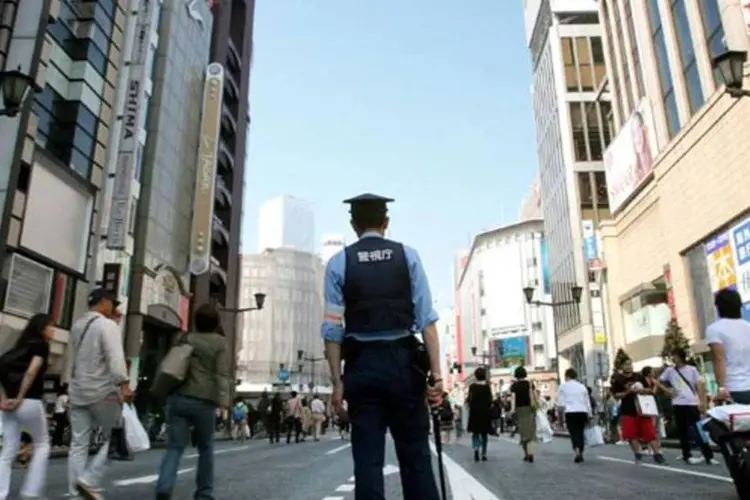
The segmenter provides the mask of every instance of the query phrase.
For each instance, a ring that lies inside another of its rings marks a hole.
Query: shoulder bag
[[[76,350],[75,357],[72,361],[71,376],[71,382],[75,374],[77,361],[78,356],[80,352],[80,349],[87,334],[91,326],[98,318],[98,316],[91,318],[85,326],[82,332],[78,343],[76,346]]]
[[[697,391],[680,370],[679,368],[675,367],[673,367],[674,370],[687,385],[693,394],[693,395],[698,396]]]
[[[164,358],[154,379],[151,389],[151,394],[158,399],[163,399],[171,393],[178,389],[185,381],[189,373],[191,359],[195,348],[188,342],[188,335],[184,335],[180,339],[170,350]]]

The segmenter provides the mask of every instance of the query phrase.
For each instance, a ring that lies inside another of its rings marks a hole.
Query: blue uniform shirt
[[[346,255],[344,251],[340,251],[331,258],[326,267],[324,283],[325,314],[321,330],[321,334],[324,340],[339,343],[343,342],[345,332],[343,321],[345,309],[343,291],[346,267]],[[427,277],[418,254],[414,249],[404,246],[405,256],[409,270],[414,308],[415,322],[414,329],[420,332],[427,326],[438,320],[438,315],[433,307],[431,293]],[[358,335],[355,331],[348,334],[358,340],[365,341],[391,340],[412,335],[412,332],[399,330],[370,333],[363,335]],[[381,238],[379,234],[370,232],[362,235],[362,238],[372,237]]]

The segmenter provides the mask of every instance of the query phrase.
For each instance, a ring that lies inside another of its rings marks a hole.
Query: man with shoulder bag
[[[694,366],[687,364],[687,355],[684,349],[678,348],[672,351],[672,358],[674,365],[666,368],[658,379],[662,382],[669,383],[672,389],[674,421],[678,431],[682,452],[682,460],[688,464],[696,464],[704,461],[709,464],[716,464],[711,447],[698,428],[701,415],[705,413],[705,385],[699,372]],[[692,456],[691,449],[691,441],[693,437],[697,440],[704,458],[703,460]]]

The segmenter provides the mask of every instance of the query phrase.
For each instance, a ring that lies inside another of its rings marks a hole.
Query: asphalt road
[[[641,465],[634,465],[626,447],[609,445],[589,450],[585,464],[574,464],[567,440],[560,438],[538,447],[536,463],[530,465],[522,461],[520,448],[507,437],[492,439],[488,462],[475,463],[467,439],[446,446],[445,469],[452,500],[547,500],[552,497],[566,498],[614,500],[629,497],[635,498],[735,500],[736,494],[723,466],[694,465],[688,466],[677,464],[676,450],[669,450],[666,455],[669,462],[666,466],[658,466],[647,460]],[[220,500],[248,499],[253,500],[350,500],[354,498],[351,457],[348,443],[329,438],[319,442],[272,445],[262,440],[242,444],[227,442],[217,443],[215,499]],[[164,450],[153,450],[139,455],[134,462],[114,462],[108,475],[105,496],[108,500],[152,499],[157,470]],[[183,458],[175,499],[191,499],[197,456],[193,450],[189,450]],[[50,460],[48,491],[50,498],[62,498],[67,490],[66,459]],[[386,459],[386,498],[390,500],[402,499],[396,456],[390,443]],[[19,488],[21,470],[14,470],[14,491]]]

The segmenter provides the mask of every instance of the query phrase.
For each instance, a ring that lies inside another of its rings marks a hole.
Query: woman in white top
[[[583,462],[584,440],[584,431],[592,412],[589,393],[587,387],[580,383],[577,379],[577,373],[574,369],[570,368],[565,373],[565,381],[558,389],[558,406],[562,407],[564,411],[566,424],[575,455],[574,462],[579,463]]]

